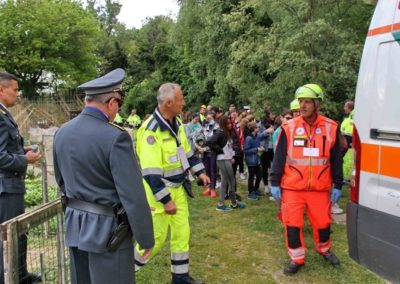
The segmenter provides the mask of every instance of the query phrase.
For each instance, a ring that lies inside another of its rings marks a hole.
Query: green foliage
[[[354,97],[355,88],[362,48],[374,6],[374,1],[346,0],[331,1],[317,0],[179,0],[180,10],[177,22],[163,15],[147,19],[143,27],[139,29],[128,29],[117,21],[121,6],[118,0],[86,0],[85,10],[79,3],[72,0],[12,0],[0,2],[0,67],[22,78],[22,87],[26,95],[32,95],[43,83],[44,76],[51,75],[53,81],[60,79],[72,86],[94,77],[96,69],[101,75],[120,66],[128,72],[124,85],[127,95],[123,111],[126,116],[134,106],[140,115],[151,113],[156,104],[156,89],[166,81],[179,83],[183,89],[188,109],[197,109],[200,104],[212,104],[225,107],[231,103],[241,106],[250,105],[261,114],[264,106],[268,105],[275,113],[288,106],[297,87],[306,83],[318,83],[325,89],[327,96],[322,111],[333,118],[339,118],[344,100]]]
[[[40,175],[36,176],[32,172],[28,172],[25,180],[26,188],[26,193],[24,197],[25,201],[25,206],[28,207],[32,207],[37,206],[42,204],[43,197],[42,182],[42,178]],[[54,187],[48,187],[48,198],[51,202],[51,200],[55,200],[57,197],[57,189]]]
[[[94,53],[99,32],[97,24],[93,16],[83,9],[76,1],[68,0],[22,0],[18,1],[3,1],[0,5],[0,66],[10,73],[14,74],[22,80],[20,86],[25,96],[32,97],[37,93],[38,89],[48,83],[49,77],[53,81],[62,80],[69,84],[75,85],[92,77],[95,73],[96,57]]]

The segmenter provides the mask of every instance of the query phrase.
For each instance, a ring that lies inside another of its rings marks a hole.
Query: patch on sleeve
[[[149,145],[151,145],[155,144],[155,137],[153,135],[149,135],[146,140]]]

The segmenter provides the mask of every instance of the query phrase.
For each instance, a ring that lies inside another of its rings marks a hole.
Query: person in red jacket
[[[282,130],[279,135],[271,175],[271,193],[275,199],[282,198],[282,217],[286,235],[286,245],[291,261],[284,271],[285,275],[293,275],[304,265],[306,248],[302,229],[305,209],[312,227],[316,251],[322,255],[326,261],[335,266],[340,264],[339,259],[330,251],[331,202],[337,202],[341,196],[341,190],[343,178],[342,167],[342,156],[338,137],[339,129],[336,122],[318,113],[323,96],[322,88],[315,84],[307,84],[297,89],[295,98],[299,100],[301,115],[282,124]]]

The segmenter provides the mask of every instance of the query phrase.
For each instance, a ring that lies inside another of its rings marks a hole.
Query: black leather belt
[[[115,217],[116,215],[115,209],[113,207],[94,203],[88,202],[81,200],[76,199],[67,197],[65,197],[66,206],[72,208],[96,214],[111,216]]]

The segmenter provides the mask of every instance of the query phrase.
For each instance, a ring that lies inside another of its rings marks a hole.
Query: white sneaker
[[[270,201],[274,201],[275,203],[276,199],[272,196],[270,196],[269,199]]]
[[[240,173],[240,180],[245,180],[246,178],[245,174],[244,173]]]
[[[343,212],[343,210],[339,207],[338,203],[332,203],[331,208],[332,215],[333,214],[342,214]]]

